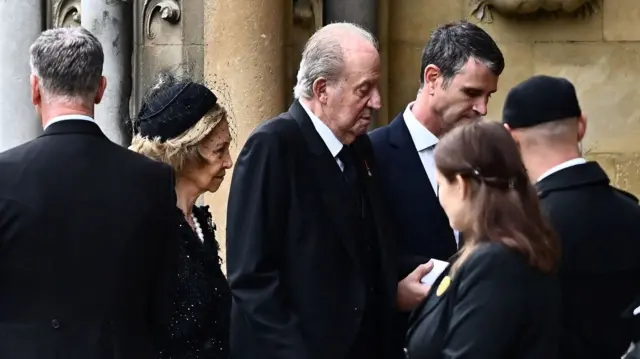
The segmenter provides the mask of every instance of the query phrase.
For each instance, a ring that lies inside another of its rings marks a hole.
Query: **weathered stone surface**
[[[91,31],[101,42],[105,55],[103,75],[107,78],[107,85],[102,102],[96,107],[95,118],[105,135],[112,141],[124,146],[129,146],[131,136],[125,124],[130,118],[129,102],[132,91],[132,64],[131,57],[133,50],[133,25],[132,21],[133,7],[131,2],[125,1],[82,0],[82,13],[81,20],[82,26]]]
[[[584,145],[585,149],[600,153],[619,153],[640,152],[640,142],[637,138],[640,134],[640,109],[637,104],[640,94],[637,77],[637,69],[640,62],[640,43],[535,43],[534,48],[534,73],[566,77],[573,82],[576,87],[582,108],[588,118],[588,129]]]
[[[399,112],[404,110],[408,103],[415,100],[420,81],[420,70],[421,66],[420,62],[422,50],[422,46],[417,44],[396,41],[389,44],[389,70],[390,74],[388,83],[389,103],[389,117],[391,121]]]
[[[609,41],[640,41],[640,26],[637,25],[640,21],[640,3],[636,0],[611,0],[603,2],[603,28],[604,40]]]
[[[620,154],[615,157],[616,171],[616,176],[614,185],[630,192],[637,196],[640,196],[640,153],[633,153],[629,154]]]
[[[420,46],[424,46],[429,37],[431,31],[441,24],[451,21],[460,20],[463,16],[463,4],[466,0],[404,0],[391,2],[389,6],[389,24],[390,30],[389,37],[390,41],[400,41],[420,44]]]
[[[22,0],[20,1],[0,1],[0,14],[4,15],[0,23],[0,41],[3,45],[0,54],[0,152],[16,146],[33,139],[41,133],[42,126],[31,102],[29,78],[30,74],[29,57],[29,47],[41,33],[41,20],[44,13],[39,0]]]
[[[533,61],[532,56],[533,52],[533,48],[532,44],[526,43],[504,43],[499,45],[505,59],[505,69],[499,80],[498,87],[498,91],[492,96],[488,106],[488,110],[487,119],[500,121],[502,117],[502,111],[504,100],[507,94],[512,87],[525,80],[531,76],[533,72]]]
[[[505,18],[498,14],[494,14],[494,21],[491,23],[479,23],[476,19],[469,16],[469,20],[477,23],[489,33],[497,42],[548,41],[600,41],[602,38],[602,12],[598,11],[591,16],[582,18],[566,16],[551,17],[535,20],[518,20]]]
[[[237,136],[232,155],[235,158],[251,131],[263,121],[276,115],[286,109],[285,80],[285,41],[286,19],[285,2],[280,0],[248,1],[225,1],[205,0],[204,38],[205,42],[205,79],[221,99],[221,103],[231,111],[233,116],[232,126]],[[217,237],[223,248],[225,242],[227,201],[231,174],[229,170],[221,188],[214,194],[205,196],[205,202],[211,205],[213,216],[218,228]]]

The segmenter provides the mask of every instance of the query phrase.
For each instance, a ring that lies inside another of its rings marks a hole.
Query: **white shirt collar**
[[[583,158],[575,158],[562,163],[555,166],[545,172],[538,178],[537,182],[538,182],[554,173],[555,173],[566,168],[587,163],[587,161]]]
[[[81,120],[93,122],[95,123],[95,121],[92,117],[84,115],[62,115],[64,116],[59,116],[55,117],[48,122],[44,127],[45,130],[47,128],[54,123],[63,121],[68,120]]]
[[[425,127],[420,123],[412,112],[411,109],[414,103],[415,102],[411,102],[406,108],[403,115],[405,123],[413,140],[415,146],[417,151],[419,152],[432,147],[438,143],[438,138],[434,135]]]
[[[343,145],[341,142],[324,122],[323,122],[314,114],[310,110],[307,106],[300,101],[301,105],[311,120],[316,130],[322,139],[329,150],[334,159],[342,149]]]

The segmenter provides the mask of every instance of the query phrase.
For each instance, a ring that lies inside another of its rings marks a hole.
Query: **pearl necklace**
[[[195,231],[198,237],[201,241],[203,243],[204,241],[204,237],[202,229],[195,215],[192,212],[191,217],[194,225]]]

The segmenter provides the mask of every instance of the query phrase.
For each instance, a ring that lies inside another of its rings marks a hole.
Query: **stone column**
[[[89,30],[99,39],[102,44],[105,55],[105,61],[103,74],[107,79],[107,86],[103,100],[96,108],[95,118],[103,131],[110,140],[124,146],[128,146],[131,138],[129,122],[129,104],[132,83],[131,70],[132,43],[133,31],[132,21],[133,1],[127,0],[82,0],[81,6],[82,10],[81,22],[82,26]]]
[[[348,22],[357,24],[363,27],[373,34],[378,38],[380,37],[379,28],[379,0],[323,0],[323,24],[325,25],[336,22]],[[376,113],[373,118],[370,129],[377,127],[380,113]]]
[[[0,1],[0,14],[4,15],[0,23],[0,42],[2,43],[0,53],[0,152],[16,146],[37,137],[42,132],[42,126],[31,102],[29,76],[30,78],[29,53],[29,48],[43,30],[43,17],[44,11],[41,0],[22,0],[18,1]]]
[[[232,126],[235,130],[236,138],[232,153],[234,160],[252,130],[261,122],[276,115],[286,109],[285,93],[291,89],[285,89],[285,25],[290,21],[287,0],[241,0],[231,1],[205,0],[204,38],[205,42],[205,79],[207,83],[232,113]],[[210,205],[218,229],[217,237],[223,248],[225,243],[226,213],[228,193],[231,176],[228,172],[222,187],[215,195],[207,196],[205,201]]]

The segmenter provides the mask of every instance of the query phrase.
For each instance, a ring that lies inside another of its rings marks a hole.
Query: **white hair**
[[[316,79],[320,78],[324,78],[331,83],[337,81],[342,71],[344,63],[344,55],[342,45],[345,34],[356,35],[360,36],[371,44],[377,49],[377,42],[374,36],[367,30],[355,24],[343,22],[330,24],[315,32],[307,42],[305,46],[297,75],[297,82],[293,90],[294,98],[298,99],[302,98],[309,99],[313,97],[313,84]]]

